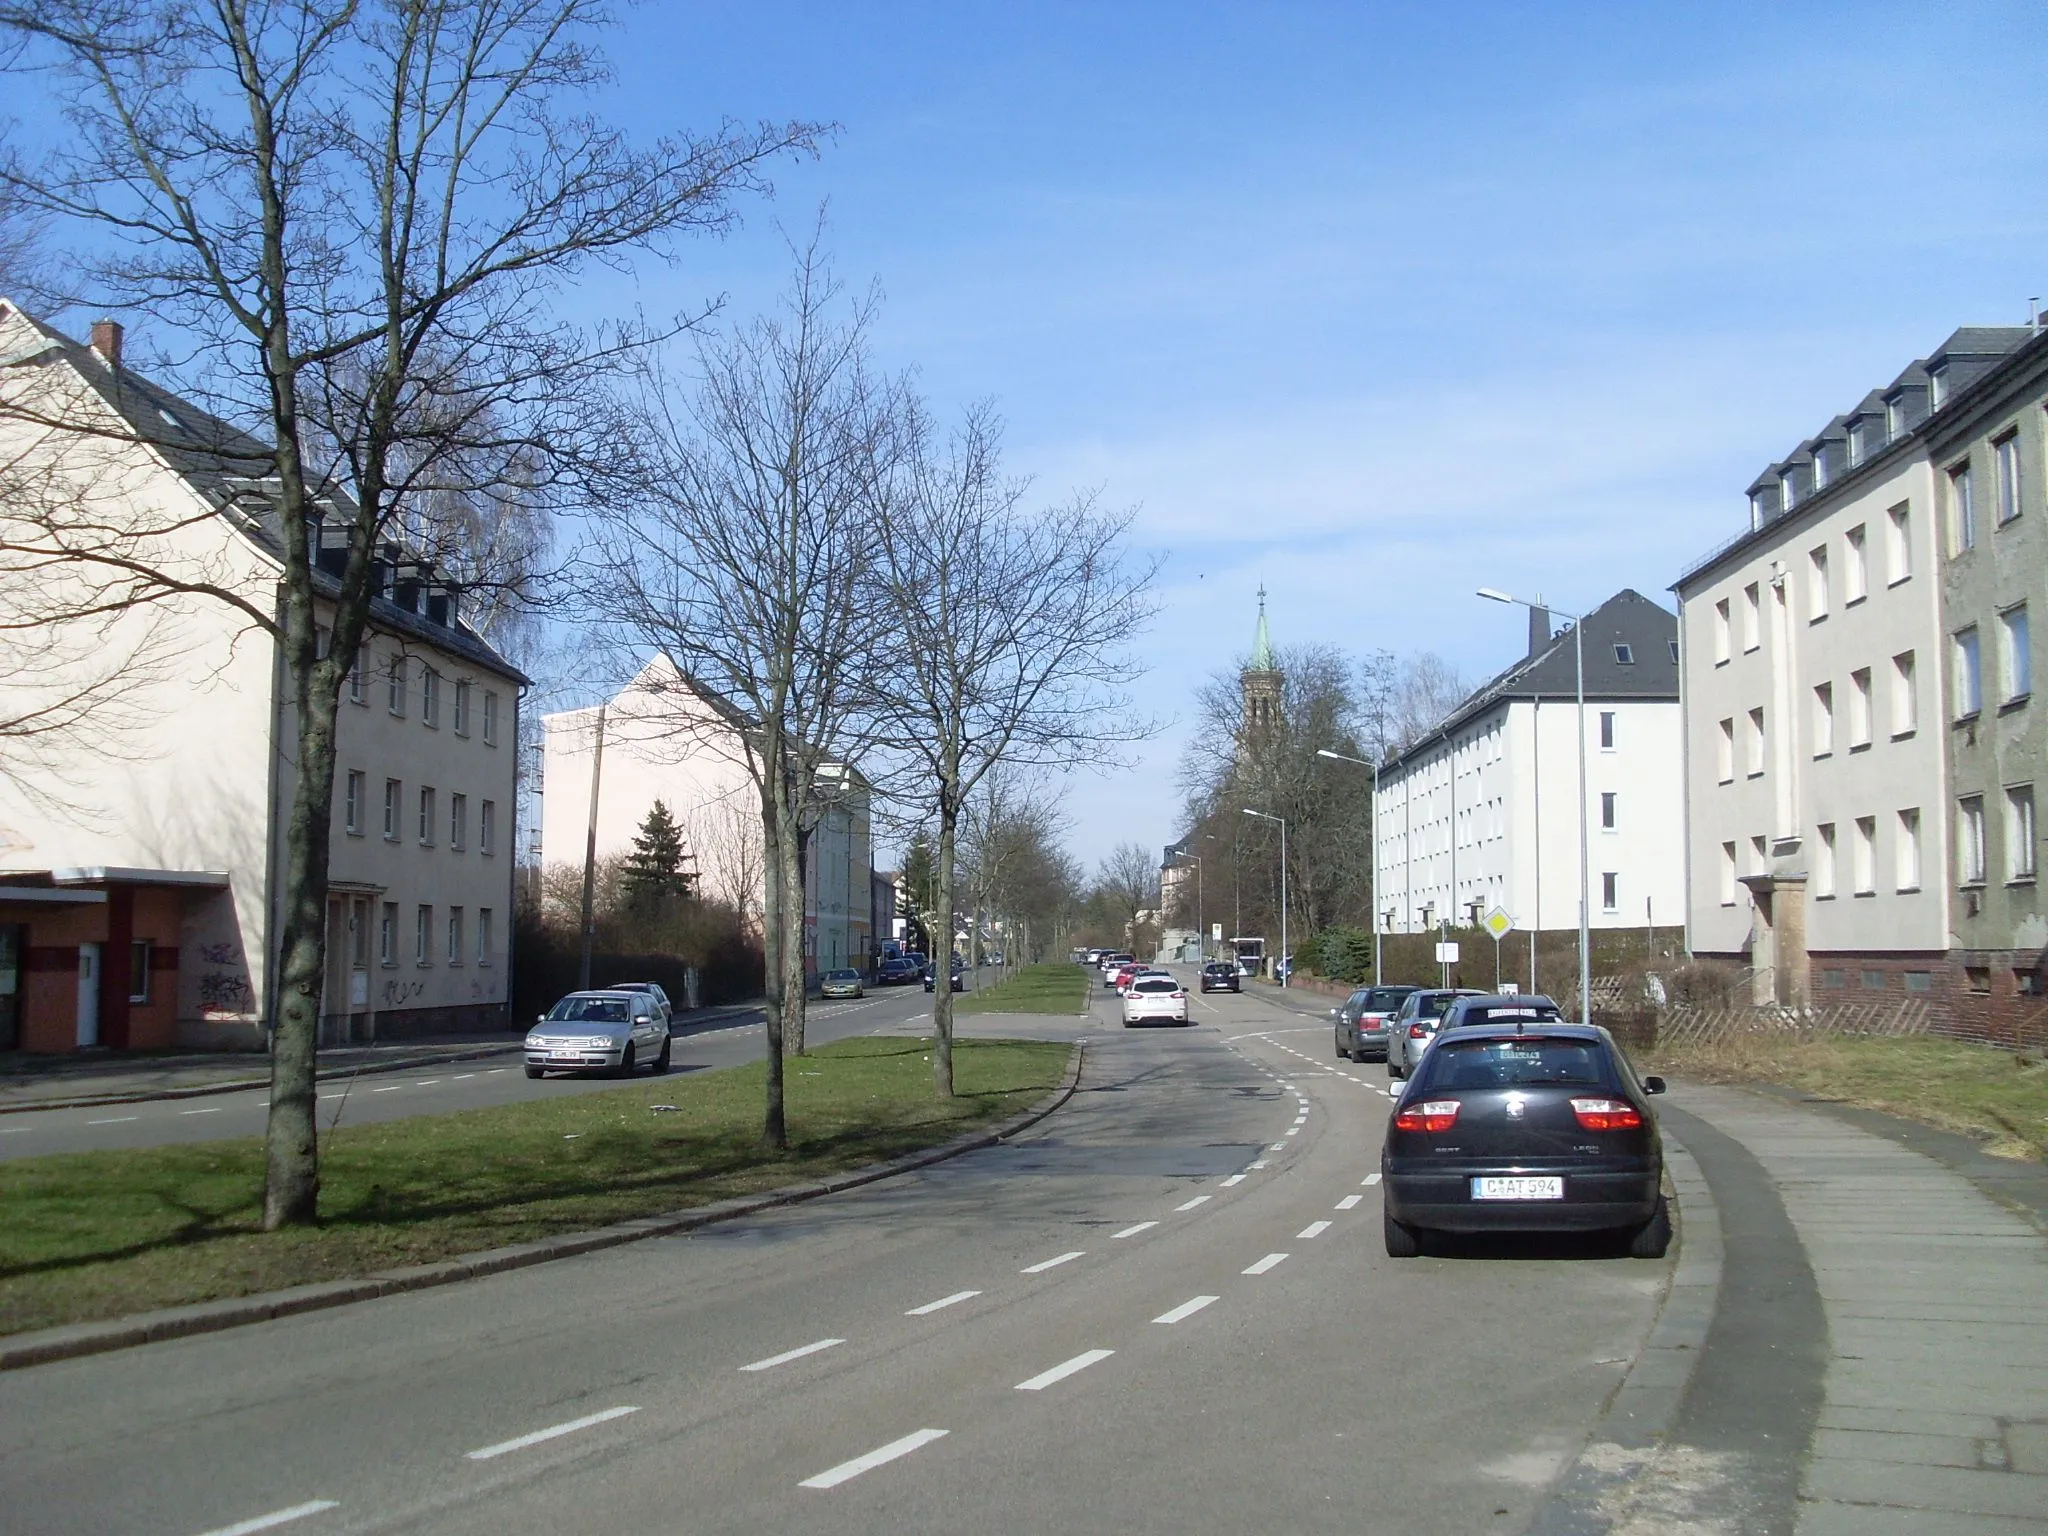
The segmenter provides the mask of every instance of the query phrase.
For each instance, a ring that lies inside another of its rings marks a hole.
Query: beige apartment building
[[[2022,420],[2009,406],[2012,368],[2044,345],[2031,327],[1965,328],[1764,471],[1749,488],[1749,526],[1679,578],[1689,943],[1695,954],[1745,963],[1755,1000],[1798,1006],[1921,995],[1947,1025],[1967,1027],[1959,924],[1974,913],[1958,877],[1956,743],[1971,736],[1957,694],[1966,635],[1992,636],[2002,613],[2024,612],[2026,577],[1958,587],[1954,508],[1994,475],[1999,443],[2013,442]],[[2005,758],[1988,753],[1973,781],[1987,803],[2020,789],[2024,699],[2013,707]],[[2012,944],[1988,945],[2010,964]]]
[[[273,1014],[286,818],[293,791],[297,726],[285,669],[270,637],[221,599],[196,595],[116,611],[33,655],[43,670],[14,666],[0,676],[0,718],[78,678],[117,664],[122,684],[78,732],[12,755],[0,779],[0,1049],[260,1047]],[[505,1026],[508,1016],[519,673],[462,621],[461,598],[429,564],[387,544],[367,643],[340,702],[330,864],[328,958],[321,1031],[325,1043]],[[147,528],[158,564],[272,608],[282,567],[275,501],[248,469],[262,448],[122,365],[120,327],[101,322],[86,348],[0,302],[0,397],[67,425],[45,433],[16,410],[0,411],[0,460],[10,467],[0,513],[16,530],[38,510],[26,498],[56,494],[110,528]],[[312,529],[317,582],[331,591],[339,555]]]

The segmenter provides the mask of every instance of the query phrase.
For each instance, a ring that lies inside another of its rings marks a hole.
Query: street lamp
[[[1546,612],[1571,622],[1574,636],[1578,748],[1579,874],[1579,913],[1578,936],[1579,979],[1582,1022],[1591,1022],[1589,915],[1589,869],[1583,627],[1583,617],[1548,608]],[[1476,595],[1490,600],[1533,608],[1539,606],[1492,588],[1480,588]],[[1541,827],[1536,830],[1540,848]]]
[[[1381,889],[1379,875],[1378,855],[1379,841],[1377,819],[1380,771],[1379,764],[1326,749],[1318,749],[1316,756],[1371,768],[1373,775],[1373,806],[1371,830],[1373,854],[1372,894],[1376,905]],[[1384,980],[1381,962],[1381,924],[1375,923],[1375,959],[1373,977],[1376,986]]]
[[[1282,817],[1249,808],[1243,808],[1243,814],[1277,823],[1280,828],[1281,923],[1280,944],[1281,973],[1278,983],[1284,988],[1291,982],[1291,967],[1288,940],[1289,899],[1288,892],[1286,822]]]

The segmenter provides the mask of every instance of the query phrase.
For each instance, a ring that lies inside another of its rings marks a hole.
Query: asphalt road
[[[1382,1254],[1375,1167],[1388,1102],[1384,1072],[1331,1059],[1327,1026],[1251,997],[1199,999],[1194,1029],[1123,1031],[1108,1019],[1036,1021],[1014,1032],[1086,1034],[1090,1064],[1070,1105],[1015,1141],[874,1186],[723,1226],[451,1287],[9,1374],[0,1458],[0,1524],[10,1533],[484,1532],[1395,1531],[1459,1536],[1520,1529],[1643,1343],[1670,1265],[1527,1244],[1396,1263]]]
[[[267,1120],[268,1091],[253,1090],[190,1098],[18,1113],[0,1117],[0,1160],[67,1152],[137,1148],[262,1134]],[[503,1057],[437,1065],[320,1084],[320,1125],[359,1124],[601,1090],[619,1085],[604,1077],[551,1076],[537,1081],[526,1079],[519,1054],[509,1049]],[[807,1039],[817,1043],[928,1018],[932,999],[916,986],[871,993],[860,1002],[812,1002],[807,1013]],[[756,1012],[699,1031],[684,1024],[674,1032],[672,1071],[678,1074],[736,1065],[761,1058],[764,1026]]]

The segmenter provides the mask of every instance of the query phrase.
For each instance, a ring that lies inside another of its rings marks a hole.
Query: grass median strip
[[[791,1063],[787,1081],[791,1149],[771,1154],[760,1143],[763,1065],[646,1080],[614,1090],[341,1129],[323,1140],[321,1226],[277,1233],[260,1231],[263,1149],[255,1137],[129,1151],[58,1155],[0,1163],[0,1334],[354,1276],[709,1203],[824,1176],[940,1143],[1027,1108],[1058,1083],[1069,1053],[1065,1044],[962,1039],[954,1044],[958,1097],[943,1104],[932,1097],[928,1048],[922,1040],[858,1038],[828,1044]]]
[[[955,1014],[994,1013],[1076,1015],[1086,1010],[1092,971],[1065,963],[1026,966],[1015,975],[983,990],[963,994],[955,1000]]]

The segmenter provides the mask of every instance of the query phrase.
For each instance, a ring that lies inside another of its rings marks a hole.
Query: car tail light
[[[1403,1131],[1436,1133],[1449,1130],[1453,1127],[1461,1106],[1461,1100],[1435,1100],[1417,1102],[1402,1110],[1395,1120],[1395,1129]]]
[[[1641,1115],[1635,1107],[1626,1101],[1603,1098],[1574,1098],[1570,1101],[1579,1126],[1588,1131],[1609,1131],[1640,1128],[1642,1122]]]
[[[1407,1035],[1411,1039],[1424,1039],[1428,1037],[1429,1032],[1427,1027],[1422,1021],[1411,1024]]]

